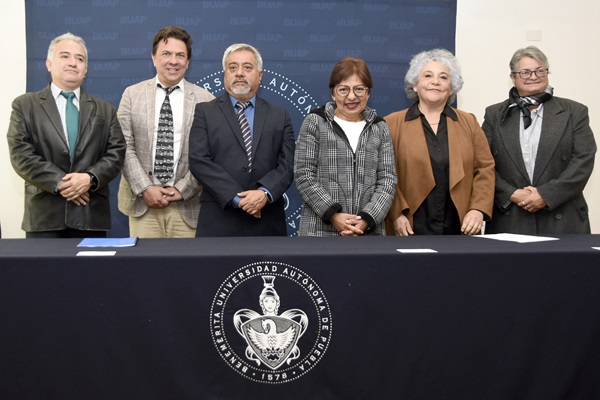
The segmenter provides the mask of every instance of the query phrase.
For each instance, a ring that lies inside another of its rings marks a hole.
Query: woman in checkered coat
[[[384,219],[391,205],[396,189],[396,177],[392,144],[387,124],[367,104],[372,86],[372,77],[364,60],[347,57],[337,63],[330,76],[329,86],[333,100],[322,107],[311,111],[304,121],[300,131],[295,153],[294,174],[296,185],[304,200],[298,236],[357,236],[366,234],[385,235]]]

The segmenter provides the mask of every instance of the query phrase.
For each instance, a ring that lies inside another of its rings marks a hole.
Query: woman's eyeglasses
[[[363,86],[355,86],[351,88],[348,86],[341,85],[335,87],[335,94],[341,97],[345,97],[349,95],[351,89],[354,93],[356,97],[362,97],[368,94],[368,88]]]
[[[539,78],[543,78],[547,76],[548,74],[548,69],[547,69],[540,68],[533,71],[529,70],[516,71],[511,73],[511,74],[518,75],[523,79],[527,79],[531,77],[532,74],[534,74]]]

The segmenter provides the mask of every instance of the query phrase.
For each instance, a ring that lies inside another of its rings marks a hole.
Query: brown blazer
[[[494,161],[485,135],[473,114],[454,109],[458,117],[456,122],[451,117],[446,117],[448,134],[450,195],[462,222],[465,215],[471,209],[480,210],[484,215],[484,220],[489,220],[492,214],[495,182]],[[406,121],[407,109],[389,114],[385,119],[389,126],[394,148],[398,184],[395,197],[386,220],[387,234],[394,235],[393,222],[403,213],[407,216],[412,226],[413,215],[434,187],[435,183],[423,127],[420,118]]]

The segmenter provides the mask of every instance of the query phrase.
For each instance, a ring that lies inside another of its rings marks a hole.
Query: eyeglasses
[[[532,74],[534,74],[539,78],[543,78],[547,76],[548,74],[548,69],[547,69],[540,68],[533,71],[527,70],[517,71],[510,73],[516,75],[518,74],[522,79],[526,79],[530,78]]]
[[[335,94],[341,97],[345,97],[349,95],[351,89],[354,93],[356,97],[362,97],[368,94],[368,88],[363,86],[355,86],[351,88],[348,86],[341,85],[334,88]]]

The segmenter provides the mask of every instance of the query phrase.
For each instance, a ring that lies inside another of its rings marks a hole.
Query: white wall
[[[6,137],[6,133],[9,125],[12,100],[19,95],[24,93],[26,89],[26,58],[25,5],[24,1],[15,0],[4,2],[2,8],[4,21],[0,26],[0,35],[5,38],[5,58],[2,63],[0,76],[2,77],[3,91],[0,101],[0,179],[3,183],[3,189],[0,196],[0,222],[2,226],[2,238],[15,238],[24,237],[24,232],[20,229],[23,212],[23,181],[14,171],[10,163]]]
[[[474,113],[482,123],[485,106],[504,100],[511,86],[509,75],[508,62],[514,51],[518,48],[533,44],[541,48],[549,58],[551,71],[550,82],[555,89],[555,95],[574,99],[589,106],[592,129],[596,135],[596,140],[600,145],[600,100],[596,94],[599,90],[595,74],[600,64],[600,54],[595,50],[600,36],[600,26],[595,19],[600,13],[600,3],[596,0],[550,0],[543,2],[524,2],[509,4],[500,1],[482,0],[458,0],[456,43],[456,53],[462,67],[465,84],[458,98],[459,108]],[[0,131],[5,132],[8,127],[12,100],[26,90],[25,2],[13,1],[4,3],[5,22],[0,27],[0,36],[5,38],[6,56],[2,66],[3,94],[0,98]],[[5,186],[0,201],[0,217],[3,238],[25,237],[20,227],[23,210],[23,182],[14,172],[9,162],[6,139],[2,138],[0,142],[0,177]],[[600,166],[598,166],[586,188],[585,193],[591,212],[592,231],[600,234]]]

